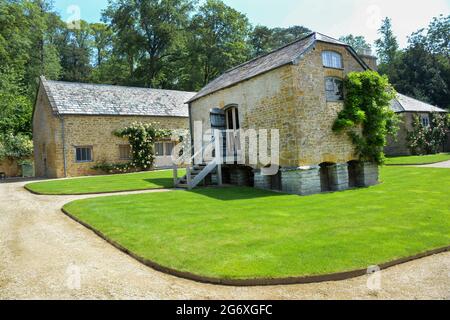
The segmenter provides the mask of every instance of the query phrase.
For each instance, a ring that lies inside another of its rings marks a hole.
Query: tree
[[[0,134],[11,134],[15,135],[22,133],[31,136],[31,123],[32,105],[29,97],[23,84],[23,76],[12,68],[4,67],[0,70]]]
[[[450,132],[450,117],[446,115],[436,113],[431,115],[431,126],[424,126],[419,116],[414,114],[412,126],[412,131],[408,131],[407,138],[408,147],[413,155],[420,155],[435,154],[441,151],[442,147],[445,143],[449,132]]]
[[[403,93],[438,106],[442,108],[450,108],[450,59],[449,55],[450,41],[449,33],[445,31],[450,29],[450,17],[441,16],[432,20],[427,29],[421,29],[414,33],[409,38],[409,44],[407,48],[396,55],[395,60],[388,65],[384,65],[383,71],[388,73],[391,82],[397,90]]]
[[[250,30],[250,25],[246,16],[226,5],[221,0],[207,0],[193,17],[191,25],[189,29],[190,33],[188,48],[190,59],[190,71],[192,75],[191,81],[186,85],[191,89],[199,89],[228,69],[246,61],[250,55],[250,49],[247,42]]]
[[[180,36],[188,24],[189,16],[193,8],[193,2],[189,0],[137,0],[133,1],[117,0],[110,3],[108,8],[105,12],[104,18],[109,24],[117,39],[115,43],[118,47],[118,52],[127,57],[131,77],[139,79],[139,83],[146,86],[159,87],[162,80],[161,71],[168,60],[176,58],[179,54],[177,47]]]
[[[61,64],[63,69],[62,80],[78,82],[86,82],[90,76],[92,68],[91,64],[92,50],[91,30],[88,22],[80,21],[79,23],[80,29],[70,29],[66,27],[61,34],[59,42],[59,50],[61,57]]]
[[[108,59],[111,52],[112,46],[112,36],[113,34],[110,28],[106,24],[100,23],[95,23],[90,25],[90,29],[93,40],[93,47],[95,48],[96,62],[96,67],[101,67],[102,63],[107,59]]]
[[[251,47],[252,53],[251,51],[252,57],[256,57],[269,52],[292,42],[305,36],[311,32],[311,30],[305,27],[301,26],[295,26],[287,28],[278,28],[270,29],[264,26],[256,26],[250,34],[249,43]]]
[[[377,53],[379,57],[382,64],[388,65],[394,61],[399,49],[399,45],[395,36],[392,29],[392,23],[390,18],[386,17],[383,21],[380,30],[379,28],[379,33],[381,36],[381,38],[375,41],[375,44],[377,49]]]
[[[371,50],[371,46],[366,40],[363,36],[355,36],[351,34],[349,35],[340,37],[339,40],[351,46],[356,52],[364,54],[366,51]]]

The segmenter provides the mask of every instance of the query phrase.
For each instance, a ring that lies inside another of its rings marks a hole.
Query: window
[[[160,142],[156,142],[158,143],[155,143],[155,155],[158,156],[164,156],[164,143]]]
[[[325,51],[322,53],[323,65],[326,67],[330,68],[343,69],[343,65],[342,58],[341,54],[338,53],[333,51]]]
[[[343,88],[343,82],[341,79],[332,77],[327,77],[326,79],[325,77],[326,97],[327,101],[340,101],[344,99]]]
[[[130,145],[119,145],[119,159],[122,160],[128,160],[132,159],[132,150]]]
[[[175,144],[172,142],[169,142],[165,143],[165,155],[168,156],[172,156],[172,154]]]
[[[421,121],[423,126],[425,127],[429,127],[430,125],[430,120],[429,115],[421,115]]]
[[[76,147],[76,162],[92,162],[92,147]]]

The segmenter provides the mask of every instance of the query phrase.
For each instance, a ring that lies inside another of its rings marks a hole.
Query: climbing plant
[[[412,131],[408,131],[407,138],[408,147],[413,155],[420,155],[435,154],[441,151],[441,149],[447,138],[447,136],[450,131],[450,115],[435,113],[431,116],[431,126],[424,126],[419,115],[414,115],[412,125]]]
[[[395,113],[390,108],[391,101],[395,98],[396,94],[394,89],[390,84],[386,76],[381,76],[376,72],[368,70],[363,72],[353,72],[349,74],[344,81],[345,95],[344,109],[339,114],[333,126],[333,130],[338,133],[346,130],[356,148],[357,153],[361,161],[365,161],[374,162],[380,164],[384,162],[384,148],[387,143],[387,136],[397,134],[399,120]]]
[[[125,128],[117,131],[114,134],[119,137],[128,139],[131,146],[132,156],[132,160],[127,167],[130,168],[138,168],[144,170],[152,168],[155,160],[155,152],[154,148],[155,142],[159,139],[169,137],[172,135],[170,130],[157,129],[160,125],[149,123],[137,123],[137,122]]]

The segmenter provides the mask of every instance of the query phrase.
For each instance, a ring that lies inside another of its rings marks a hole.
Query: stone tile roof
[[[447,111],[416,99],[400,94],[398,94],[397,99],[393,100],[391,106],[394,111],[398,113],[405,112],[438,112],[442,113]]]
[[[267,54],[256,58],[229,70],[207,85],[196,95],[188,102],[194,101],[200,98],[215,92],[226,88],[259,75],[286,65],[295,63],[299,59],[318,41],[344,46],[356,57],[361,64],[368,68],[368,66],[359,58],[354,50],[349,46],[342,42],[322,34],[315,32]]]
[[[186,102],[196,94],[193,92],[188,92],[156,89],[128,87],[109,85],[103,85],[63,82],[59,81],[49,81],[42,77],[41,82],[48,96],[54,112],[59,114],[72,115],[117,115],[148,116],[159,116],[188,117],[188,107]]]

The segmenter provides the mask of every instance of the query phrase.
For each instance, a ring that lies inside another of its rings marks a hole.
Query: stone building
[[[279,169],[276,175],[266,175],[261,165],[225,165],[217,169],[210,166],[198,166],[193,168],[193,175],[190,179],[192,188],[205,174],[205,170],[210,170],[213,177],[217,174],[222,182],[252,185],[259,188],[281,190],[290,193],[305,195],[328,191],[344,190],[355,186],[369,186],[378,183],[378,166],[371,163],[360,163],[355,154],[355,148],[346,133],[337,134],[331,129],[339,111],[343,110],[343,79],[350,72],[370,69],[369,64],[373,64],[373,57],[361,58],[349,45],[319,33],[313,33],[288,45],[236,67],[228,71],[205,87],[189,101],[191,133],[195,146],[195,132],[191,129],[200,122],[204,132],[212,128],[212,120],[221,116],[223,125],[220,130],[255,129],[278,129],[280,138],[280,154]],[[178,185],[186,187],[186,179],[182,179]],[[199,147],[194,146],[194,153],[198,152]]]
[[[195,93],[176,91],[101,85],[49,81],[42,77],[34,110],[33,119],[33,128],[35,171],[37,177],[59,178],[99,174],[92,167],[99,163],[123,163],[129,161],[131,149],[127,141],[115,136],[112,132],[126,127],[134,122],[153,123],[157,124],[163,129],[175,130],[188,128],[188,110],[186,103]],[[172,165],[170,155],[175,142],[169,141],[161,141],[156,146],[157,155],[156,166],[163,167]]]
[[[387,156],[405,156],[412,155],[408,147],[407,138],[408,132],[413,130],[413,120],[415,115],[419,116],[421,121],[424,126],[431,126],[432,113],[447,113],[448,111],[398,93],[397,99],[392,102],[391,108],[400,116],[401,121],[399,130],[397,136],[388,138],[388,144],[384,151]],[[448,142],[443,151],[449,151],[450,144]],[[450,135],[449,140],[450,142]]]

